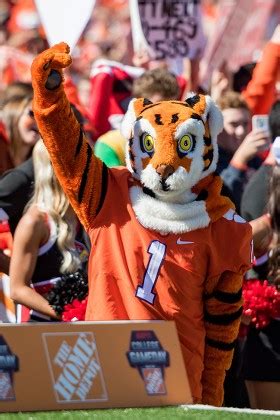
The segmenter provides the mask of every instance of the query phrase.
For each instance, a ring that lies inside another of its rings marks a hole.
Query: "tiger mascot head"
[[[145,193],[162,201],[182,202],[186,192],[191,190],[199,181],[215,171],[218,157],[217,136],[221,131],[223,126],[223,120],[221,112],[209,96],[191,94],[185,102],[175,101],[165,101],[154,103],[142,98],[132,100],[122,123],[122,135],[128,140],[126,158],[127,166],[135,178],[142,184]]]

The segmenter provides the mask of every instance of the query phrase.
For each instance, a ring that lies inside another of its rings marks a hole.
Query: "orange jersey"
[[[194,397],[201,399],[201,378],[203,367],[205,341],[204,294],[207,280],[215,283],[224,271],[231,271],[235,273],[242,273],[250,267],[250,249],[251,231],[247,223],[241,224],[223,217],[206,228],[186,233],[162,235],[158,232],[146,229],[137,220],[131,205],[129,194],[129,186],[133,181],[128,170],[114,168],[109,173],[107,194],[102,208],[89,232],[92,243],[93,253],[90,263],[89,272],[90,285],[86,320],[98,320],[131,319],[135,320],[162,319],[175,320],[177,327],[186,366]]]

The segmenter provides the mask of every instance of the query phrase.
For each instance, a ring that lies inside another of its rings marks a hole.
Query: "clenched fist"
[[[72,60],[70,54],[69,55],[70,49],[66,43],[62,42],[44,51],[35,58],[31,66],[32,82],[34,90],[40,86],[41,88],[44,87],[48,90],[55,90],[60,86],[63,79],[62,69],[67,67],[71,64]]]

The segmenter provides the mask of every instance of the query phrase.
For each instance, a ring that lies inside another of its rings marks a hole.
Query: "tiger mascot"
[[[63,69],[72,63],[67,44],[61,43],[45,51],[36,57],[32,65],[32,80],[34,91],[33,111],[42,137],[49,151],[56,174],[80,220],[89,234],[93,249],[89,265],[89,291],[86,320],[175,320],[194,401],[218,406],[223,403],[223,384],[226,370],[230,367],[242,311],[242,280],[244,272],[251,266],[250,259],[251,228],[235,212],[232,202],[221,194],[222,182],[214,172],[218,158],[217,137],[223,125],[221,113],[209,96],[191,95],[185,102],[171,101],[152,103],[146,99],[132,99],[123,122],[123,134],[127,139],[127,168],[121,167],[108,169],[93,153],[71,109],[63,88]]]

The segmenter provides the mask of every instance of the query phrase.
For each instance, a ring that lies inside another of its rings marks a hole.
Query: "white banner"
[[[156,0],[130,0],[131,21],[134,49],[137,53],[145,44],[145,39],[153,52],[152,57],[157,60],[182,58],[187,57],[191,59],[201,55],[205,44],[205,39],[202,28],[200,2],[199,0]],[[139,10],[137,12],[137,2]]]
[[[35,2],[40,18],[42,24],[44,28],[49,45],[51,46],[62,41],[67,42],[72,52],[91,16],[95,4],[95,0],[35,0]]]

